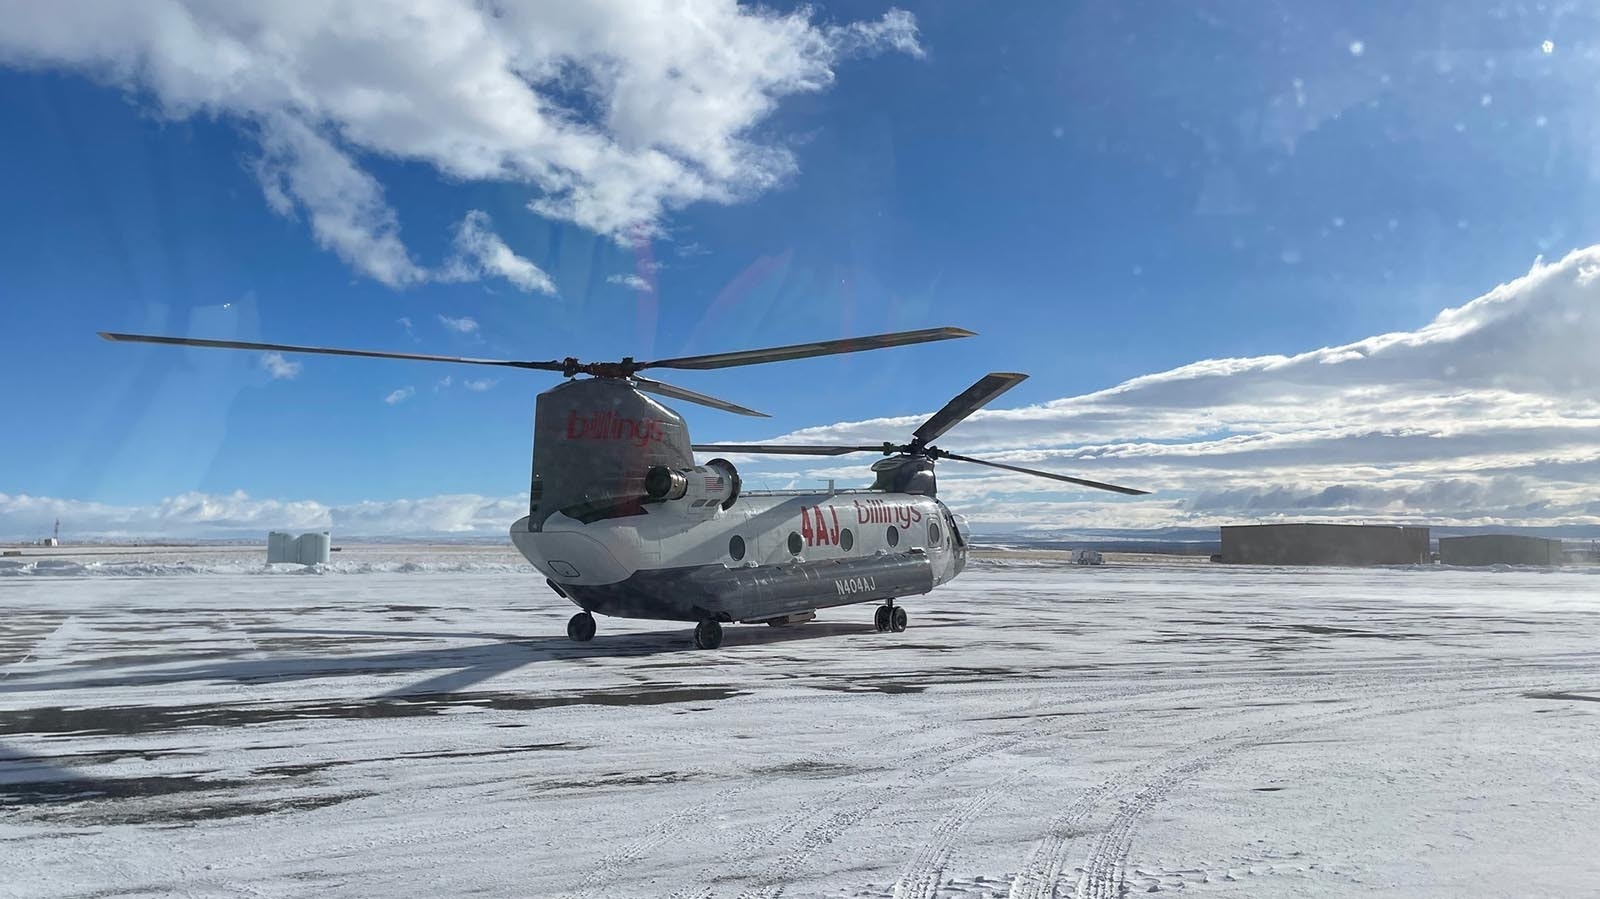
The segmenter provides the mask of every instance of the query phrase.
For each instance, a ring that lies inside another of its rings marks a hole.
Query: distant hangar
[[[1547,566],[1564,564],[1566,560],[1565,548],[1562,540],[1520,535],[1495,534],[1439,538],[1439,562],[1444,565],[1477,566],[1502,564]]]
[[[1352,566],[1429,564],[1432,560],[1429,527],[1290,523],[1221,527],[1221,551],[1216,560],[1223,563],[1267,565],[1337,565]]]

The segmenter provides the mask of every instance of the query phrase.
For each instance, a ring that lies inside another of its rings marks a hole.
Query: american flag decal
[[[705,479],[705,487],[708,491],[721,490],[723,482],[722,478],[717,476],[707,476]]]

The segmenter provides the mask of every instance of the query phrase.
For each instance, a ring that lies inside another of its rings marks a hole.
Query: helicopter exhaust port
[[[644,487],[648,502],[683,504],[690,508],[713,510],[719,507],[724,510],[730,508],[738,498],[742,484],[735,467],[725,459],[713,459],[703,466],[675,469],[664,466],[652,466],[645,474]]]

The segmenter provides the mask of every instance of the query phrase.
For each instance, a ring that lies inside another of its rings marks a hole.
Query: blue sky
[[[0,364],[11,425],[0,438],[0,532],[22,531],[63,508],[90,522],[111,506],[126,518],[183,494],[345,507],[450,495],[506,499],[526,489],[532,396],[554,382],[546,375],[410,363],[301,357],[294,378],[273,378],[255,354],[112,345],[93,337],[106,329],[519,358],[663,356],[947,324],[980,331],[975,340],[722,372],[679,373],[676,382],[771,412],[771,422],[682,407],[697,440],[765,439],[806,428],[928,412],[988,369],[1032,374],[999,405],[1015,409],[1078,397],[1194,362],[1297,353],[1425,327],[1438,314],[1600,237],[1595,201],[1596,16],[1457,3],[1333,10],[1216,4],[946,4],[899,12],[887,6],[819,5],[808,20],[728,5],[708,18],[742,42],[791,41],[811,55],[781,73],[745,58],[706,73],[705,84],[751,106],[739,117],[560,75],[532,89],[618,154],[656,145],[711,183],[688,190],[624,183],[645,206],[593,211],[582,198],[615,196],[611,164],[575,165],[566,194],[540,169],[582,142],[491,147],[521,169],[484,175],[472,141],[483,125],[442,105],[425,117],[444,150],[348,98],[352,85],[403,98],[409,79],[470,79],[399,51],[363,58],[359,23],[265,22],[307,45],[294,102],[263,89],[229,93],[195,46],[217,50],[247,16],[151,4],[131,22],[36,7],[0,23],[1,270],[7,336]],[[1031,449],[1061,470],[1148,476],[1166,490],[1160,514],[1122,516],[1122,523],[1176,524],[1247,477],[1099,465],[1074,435],[990,434],[992,451]],[[312,179],[323,144],[379,188],[353,221],[381,239],[352,250],[316,223],[349,190],[319,193]],[[1045,503],[1030,525],[1123,509],[999,481],[973,481],[971,502]],[[452,237],[475,210],[514,259],[547,275],[555,294],[526,289]],[[1210,413],[1214,425],[1165,435],[1138,425],[1094,440],[1192,443],[1234,433],[1281,434],[1282,422]],[[593,9],[602,34],[648,33],[670,15],[646,3]],[[1548,471],[1444,464],[1463,455],[1447,448],[1429,479],[1552,478]],[[1588,431],[1528,449],[1530,464],[1582,464],[1595,442]],[[604,59],[591,34],[544,52],[565,73]],[[1325,473],[1284,471],[1279,487],[1309,496],[1351,484]],[[1501,506],[1460,509],[1459,520],[1554,520]],[[1370,515],[1426,512],[1381,497],[1373,507],[1307,508]],[[1587,520],[1586,505],[1567,494],[1557,519]],[[770,461],[774,479],[830,474]],[[199,23],[192,41],[158,7]],[[529,202],[559,194],[576,202],[532,212]],[[206,530],[204,516],[150,527]],[[1593,298],[1583,290],[1567,301],[1586,316]],[[1366,471],[1362,485],[1381,488],[1386,472]],[[647,290],[614,282],[647,275]]]

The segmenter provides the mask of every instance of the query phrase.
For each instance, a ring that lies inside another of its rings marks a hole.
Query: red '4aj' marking
[[[838,544],[840,527],[836,508],[829,506],[827,510],[831,515],[831,531],[822,507],[808,508],[802,505],[801,510],[802,522],[800,532],[807,545]],[[815,518],[815,526],[813,526],[813,514]]]

